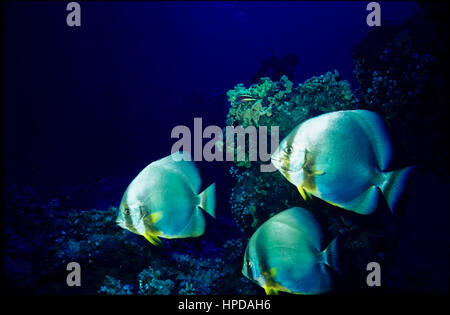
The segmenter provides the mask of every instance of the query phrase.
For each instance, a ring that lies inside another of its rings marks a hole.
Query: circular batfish
[[[331,269],[337,270],[337,239],[334,239],[326,249],[322,251],[322,232],[318,223],[308,211],[302,208],[294,207],[276,214],[260,226],[251,237],[246,248],[242,273],[265,289],[266,294],[276,294],[280,291],[299,294],[318,294],[326,292],[332,289],[333,284]]]
[[[328,113],[310,119],[297,126],[281,143],[271,157],[272,164],[292,183],[296,186],[304,199],[311,194],[339,207],[361,214],[370,214],[377,208],[380,189],[386,199],[392,212],[402,191],[409,174],[413,167],[409,167],[393,171],[386,171],[392,156],[392,146],[383,121],[376,113],[365,110],[348,110]]]
[[[203,210],[215,218],[215,184],[211,185],[200,193],[201,180],[197,168],[188,153],[176,152],[169,156],[156,161],[144,168],[130,184],[124,194],[120,204],[118,216],[116,221],[118,225],[135,233],[143,236],[154,245],[162,244],[158,237],[169,238],[199,237],[204,233],[205,225],[205,220],[203,216]]]

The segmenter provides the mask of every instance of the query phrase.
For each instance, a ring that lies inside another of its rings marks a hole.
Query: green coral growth
[[[322,113],[353,108],[357,102],[351,91],[350,84],[346,81],[341,79],[336,69],[333,73],[329,72],[318,77],[312,77],[296,87],[286,76],[282,76],[279,82],[272,82],[270,78],[261,78],[259,82],[246,89],[241,83],[226,93],[231,106],[227,118],[227,125],[234,126],[240,125],[244,127],[251,126],[280,126],[280,135],[285,135],[302,121]]]

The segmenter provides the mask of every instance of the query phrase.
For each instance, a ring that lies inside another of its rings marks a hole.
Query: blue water
[[[5,149],[6,177],[8,183],[30,183],[38,186],[47,184],[80,183],[100,177],[119,178],[135,173],[150,161],[167,154],[173,142],[169,133],[175,125],[193,122],[193,117],[202,117],[205,125],[213,124],[222,126],[229,106],[224,97],[219,97],[239,83],[249,84],[264,58],[276,54],[295,53],[300,60],[294,77],[289,79],[297,83],[335,69],[356,88],[357,83],[353,77],[350,47],[360,42],[370,29],[366,23],[366,2],[321,3],[311,2],[248,2],[182,3],[146,2],[126,3],[115,2],[111,3],[82,3],[82,28],[70,28],[65,24],[66,14],[64,3],[8,3],[5,8],[5,36],[4,41],[5,75]],[[382,18],[392,23],[400,23],[418,10],[417,4],[406,2],[387,2],[382,4]]]
[[[248,87],[262,76],[270,76],[274,82],[286,73],[295,86],[310,78],[337,69],[342,79],[349,82],[353,91],[365,96],[354,73],[355,68],[351,49],[368,37],[373,29],[366,24],[366,2],[143,2],[81,2],[81,27],[67,27],[66,2],[7,2],[3,11],[3,172],[4,192],[12,188],[20,196],[41,196],[39,201],[26,197],[11,208],[18,210],[10,217],[21,216],[23,209],[36,207],[53,214],[47,202],[57,197],[60,209],[56,213],[64,217],[66,210],[106,209],[118,205],[128,184],[150,162],[168,155],[175,140],[169,135],[176,125],[193,126],[194,117],[202,117],[204,126],[213,125],[224,127],[230,106],[225,93],[241,83]],[[426,116],[428,107],[415,104],[410,111],[424,114],[422,129],[412,134],[415,151],[398,141],[411,133],[397,126],[394,143],[402,154],[395,162],[403,167],[402,158],[412,151],[423,152],[418,158],[415,154],[408,162],[419,164],[420,171],[409,186],[404,204],[406,214],[396,228],[400,232],[391,270],[404,272],[397,277],[405,284],[409,276],[425,270],[425,289],[419,289],[415,283],[405,290],[425,292],[448,292],[448,174],[435,171],[434,166],[444,164],[449,155],[447,146],[428,145],[428,141],[414,142],[414,135],[423,134],[424,139],[434,139],[436,134],[426,128],[448,114],[448,110],[440,116],[439,107]],[[235,183],[229,174],[230,162],[203,162],[198,163],[204,186],[217,182],[217,221],[207,217],[207,231],[203,239],[189,247],[188,253],[203,251],[204,258],[215,257],[221,241],[242,236],[234,224],[229,202],[230,192]],[[36,262],[22,257],[33,251],[31,241],[18,232],[36,219],[24,215],[25,225],[6,226],[5,231],[14,237],[10,247],[19,248],[17,262],[13,280],[31,272]],[[416,2],[390,2],[381,2],[382,26],[400,25],[423,11]],[[435,89],[427,87],[421,93],[442,104],[449,104],[437,69],[433,68],[427,74]],[[435,35],[438,28],[430,31],[430,44],[419,43],[434,52],[448,44],[448,37]],[[292,57],[279,72],[275,68],[261,70],[264,63],[271,59],[281,60],[287,56]],[[146,247],[145,241],[130,235],[130,241]],[[187,243],[174,242],[172,246],[179,253]],[[409,24],[410,29],[420,29],[423,20]],[[39,236],[34,241],[45,247],[48,242]],[[36,283],[31,283],[26,292],[35,293]],[[45,286],[39,293],[52,291]],[[434,268],[440,272],[428,277]],[[413,68],[407,75],[420,71]],[[390,69],[401,73],[404,69]],[[49,236],[44,227],[42,233]]]

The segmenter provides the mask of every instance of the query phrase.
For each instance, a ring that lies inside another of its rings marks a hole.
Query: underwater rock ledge
[[[259,126],[267,126],[269,136],[271,126],[279,126],[280,140],[299,124],[308,119],[321,114],[338,110],[357,109],[358,100],[351,91],[350,85],[347,80],[342,80],[337,70],[333,73],[327,72],[326,74],[308,79],[304,83],[294,87],[292,82],[284,75],[278,82],[274,82],[269,78],[261,78],[259,82],[246,89],[241,83],[226,93],[231,106],[226,121],[227,125],[234,126],[240,125],[246,127],[250,125]],[[278,172],[268,173],[260,173],[260,161],[251,162],[247,161],[236,161],[235,165],[231,167],[230,174],[235,178],[236,182],[230,197],[230,204],[233,217],[241,231],[249,235],[262,223],[270,217],[282,210],[298,205],[302,206],[302,201],[298,197],[297,189],[283,178]]]

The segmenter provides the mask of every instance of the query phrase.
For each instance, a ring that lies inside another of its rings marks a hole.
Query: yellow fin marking
[[[159,221],[162,217],[162,212],[158,211],[160,212],[156,212],[152,213],[144,218],[144,222],[147,224],[151,225]]]
[[[311,169],[310,174],[314,176],[319,176],[325,174],[325,172],[323,171],[316,170],[312,170]]]
[[[162,247],[163,245],[162,241],[155,235],[148,233],[148,232],[142,235],[153,245],[158,247]]]
[[[302,197],[305,201],[307,200],[307,196],[305,191],[301,185],[300,185],[298,186],[297,187],[297,188]]]
[[[264,288],[266,295],[278,295],[278,290],[275,289],[275,288],[267,286],[262,287]]]

